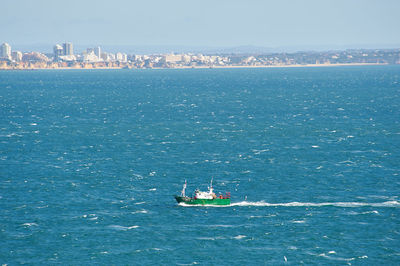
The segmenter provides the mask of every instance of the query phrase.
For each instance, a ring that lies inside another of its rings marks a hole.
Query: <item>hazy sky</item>
[[[11,44],[50,44],[68,41],[78,44],[123,45],[174,45],[216,47],[249,45],[269,47],[290,46],[346,46],[369,45],[400,45],[400,0],[242,0],[145,0],[141,1],[129,0],[115,0],[111,1],[99,0],[3,0],[0,6],[0,42],[7,42]]]

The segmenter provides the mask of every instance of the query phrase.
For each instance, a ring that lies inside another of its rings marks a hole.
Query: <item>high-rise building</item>
[[[53,47],[54,57],[54,61],[58,61],[60,58],[60,56],[64,55],[63,48],[61,45],[57,44]]]
[[[92,50],[89,52],[87,52],[83,54],[83,56],[82,61],[85,62],[97,62],[101,61],[100,58],[96,56],[94,51]]]
[[[73,44],[71,43],[64,43],[63,45],[63,49],[64,55],[73,55]]]
[[[101,58],[101,48],[99,47],[95,47],[97,48],[94,48],[95,55],[99,58]]]
[[[5,59],[9,59],[10,61],[11,57],[11,46],[7,43],[3,43],[0,47],[0,58]]]
[[[12,59],[17,62],[23,61],[22,60],[22,52],[18,51],[14,51],[16,52],[12,52]]]
[[[115,54],[116,60],[116,61],[123,62],[127,62],[127,54],[118,52],[118,53]]]
[[[182,55],[178,54],[171,54],[169,55],[164,55],[163,57],[163,61],[166,63],[174,63],[182,61]]]

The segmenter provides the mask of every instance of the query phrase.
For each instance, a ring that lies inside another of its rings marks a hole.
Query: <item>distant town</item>
[[[32,69],[130,69],[157,68],[212,68],[235,67],[274,67],[319,66],[350,65],[361,65],[400,64],[400,49],[356,49],[340,51],[330,51],[322,52],[310,51],[290,53],[248,54],[243,53],[237,54],[217,54],[213,55],[207,54],[190,53],[178,54],[156,54],[146,55],[128,54],[120,52],[112,53],[102,51],[101,47],[91,47],[80,53],[74,53],[73,44],[67,41],[66,43],[54,45],[52,53],[42,53],[33,51],[27,52],[13,51],[11,46],[7,43],[3,43],[0,47],[0,69],[13,69],[17,70]]]

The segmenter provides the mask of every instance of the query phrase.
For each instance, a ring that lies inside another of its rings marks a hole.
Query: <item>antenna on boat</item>
[[[187,181],[185,179],[185,182],[183,186],[183,188],[181,194],[182,197],[185,197],[185,190],[187,185]]]

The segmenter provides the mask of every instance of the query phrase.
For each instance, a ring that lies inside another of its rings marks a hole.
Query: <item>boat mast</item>
[[[185,194],[185,190],[187,185],[187,181],[185,179],[185,182],[183,186],[182,193],[181,191],[181,196],[183,197],[187,196]]]

